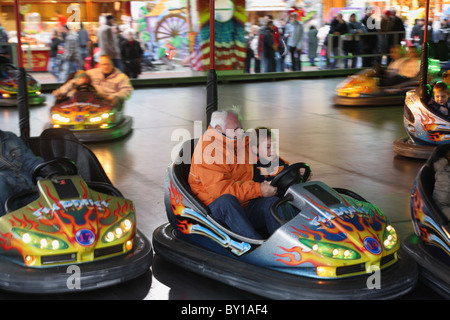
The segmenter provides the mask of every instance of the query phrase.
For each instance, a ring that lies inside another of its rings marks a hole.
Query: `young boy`
[[[76,92],[78,87],[83,86],[81,85],[91,84],[91,79],[88,74],[84,71],[82,70],[78,70],[74,75],[73,79],[69,81],[68,81],[60,87],[52,92],[53,95],[59,99],[66,97],[70,97]]]
[[[251,152],[257,156],[257,162],[253,166],[253,180],[256,182],[271,181],[280,172],[289,165],[287,162],[280,158],[276,152],[276,142],[270,129],[265,127],[259,127],[255,129],[256,136],[255,137],[255,141],[251,141],[250,148]]]
[[[435,85],[433,89],[433,97],[430,102],[429,106],[432,110],[436,111],[443,116],[448,118],[450,114],[450,105],[449,107],[450,100],[449,102],[450,91],[449,87],[446,83],[442,82],[440,82]]]

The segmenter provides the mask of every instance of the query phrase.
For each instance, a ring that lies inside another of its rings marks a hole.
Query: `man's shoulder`
[[[101,75],[102,75],[102,73],[100,69],[98,68],[93,68],[86,71],[86,73],[91,77],[97,77]]]

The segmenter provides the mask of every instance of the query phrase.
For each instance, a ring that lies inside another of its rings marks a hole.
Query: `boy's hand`
[[[264,197],[268,197],[275,196],[277,192],[277,188],[271,185],[268,181],[265,181],[260,184],[262,195]]]

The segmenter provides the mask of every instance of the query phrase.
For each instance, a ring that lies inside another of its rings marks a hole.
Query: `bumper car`
[[[399,240],[395,230],[379,208],[348,190],[331,188],[322,182],[314,181],[298,183],[305,180],[310,168],[304,164],[294,164],[284,170],[272,182],[283,196],[271,209],[275,218],[280,222],[281,227],[263,240],[250,239],[233,233],[212,218],[207,207],[196,198],[191,191],[188,182],[190,157],[182,154],[192,154],[195,141],[186,141],[178,157],[169,167],[165,179],[165,205],[169,222],[154,230],[152,241],[156,254],[173,263],[189,270],[258,295],[273,299],[386,299],[398,297],[406,293],[416,285],[418,272],[416,264],[401,252]],[[291,218],[281,219],[275,213],[279,205],[292,206],[297,214]],[[381,281],[376,290],[371,281],[376,278]],[[302,178],[299,168],[306,171]]]
[[[0,64],[0,106],[4,106],[9,107],[17,105],[17,91],[18,89],[16,80],[18,69],[13,65],[8,63]],[[29,105],[40,105],[44,103],[46,99],[45,95],[41,94],[41,87],[37,80],[31,76],[27,74],[28,100]]]
[[[411,205],[411,211],[412,221],[414,228],[414,234],[410,235],[403,243],[405,250],[419,265],[419,274],[421,279],[437,292],[447,299],[450,299],[450,224],[448,219],[443,213],[441,208],[437,205],[432,196],[435,182],[433,164],[438,159],[445,155],[450,148],[450,144],[437,147],[423,167],[420,170],[417,176],[412,190]]]
[[[396,105],[403,104],[407,92],[416,88],[419,84],[419,76],[415,78],[404,81],[394,85],[386,86],[379,86],[379,75],[382,71],[377,71],[373,69],[369,69],[350,76],[336,87],[336,94],[333,99],[334,105],[349,106],[373,106]],[[432,78],[436,77],[440,69],[439,61],[430,59],[428,63],[428,74]]]
[[[36,168],[33,177],[37,183],[37,187],[14,195],[8,199],[5,205],[7,213],[0,218],[0,288],[9,291],[25,293],[58,293],[91,290],[120,283],[134,278],[148,271],[151,265],[153,252],[150,242],[137,230],[135,208],[132,201],[123,197],[121,193],[112,185],[94,154],[77,140],[69,131],[61,129],[47,129],[38,137],[31,138],[29,144],[32,151],[44,158],[44,162]],[[37,181],[36,177],[45,177]]]
[[[120,138],[130,133],[132,129],[132,117],[124,115],[122,106],[113,106],[105,99],[99,96],[93,86],[89,85],[78,86],[77,91],[72,94],[70,98],[58,99],[50,111],[51,122],[49,127],[70,129],[78,139],[83,142],[106,141]]]
[[[450,125],[449,118],[446,118],[432,110],[428,107],[427,103],[431,95],[427,94],[421,99],[419,90],[412,90],[407,93],[404,110],[403,121],[408,137],[398,138],[393,145],[393,151],[399,155],[412,158],[424,159],[428,159],[436,146],[450,143]],[[428,87],[428,92],[431,92]]]
[[[406,92],[416,87],[419,83],[418,79],[413,79],[391,86],[382,87],[378,86],[378,79],[374,70],[365,70],[350,76],[336,87],[336,94],[333,100],[335,105],[350,106],[370,106],[391,105],[402,104],[405,98]]]

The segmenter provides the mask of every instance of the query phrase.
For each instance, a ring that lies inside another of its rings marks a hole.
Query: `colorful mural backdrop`
[[[244,64],[246,51],[245,44],[245,23],[246,19],[245,8],[245,0],[215,0],[215,68],[217,70],[238,70],[244,68]],[[210,8],[209,4],[210,0],[197,0],[197,9],[199,13],[200,30],[196,37],[194,45],[194,51],[192,58],[196,58],[196,63],[193,67],[196,65],[197,70],[201,70],[198,61],[201,56],[203,70],[208,70],[210,67],[210,29],[209,25],[210,17]]]
[[[165,55],[167,46],[172,47],[175,58],[181,60],[183,65],[188,64],[189,57],[188,38],[189,25],[187,19],[187,11],[186,0],[150,0],[140,10],[140,17],[138,21],[140,26],[141,38],[156,58],[160,58]]]

